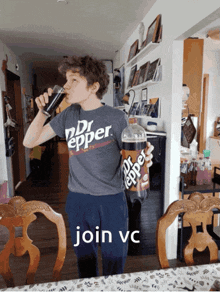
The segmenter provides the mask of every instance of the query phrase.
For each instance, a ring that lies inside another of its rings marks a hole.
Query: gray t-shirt
[[[93,110],[85,111],[77,105],[71,105],[53,119],[50,124],[57,135],[62,138],[66,138],[69,152],[69,178],[68,187],[70,191],[98,196],[116,194],[120,192],[124,189],[121,171],[121,159],[120,150],[122,149],[121,134],[128,123],[127,117],[124,112],[106,105]]]

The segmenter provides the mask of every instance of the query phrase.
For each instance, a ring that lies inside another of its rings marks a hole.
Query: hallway
[[[76,262],[76,258],[72,246],[65,208],[65,204],[68,191],[67,187],[68,175],[68,155],[65,142],[51,142],[54,143],[55,154],[52,158],[51,165],[51,170],[49,180],[35,180],[33,176],[31,176],[24,182],[20,185],[16,192],[16,195],[24,197],[27,201],[32,200],[39,200],[47,203],[57,212],[62,213],[65,221],[67,232],[67,250],[65,262],[62,271],[62,280],[76,279],[78,276]],[[28,233],[34,244],[40,249],[41,255],[40,264],[35,279],[35,283],[50,282],[52,277],[52,271],[56,256],[57,248],[57,234],[55,225],[47,220],[43,215],[39,214],[38,219],[32,223],[28,229]],[[159,269],[160,266],[156,255],[150,255],[148,256],[142,255],[140,256],[128,256],[127,259],[124,272],[127,273],[142,271]],[[16,286],[24,285],[26,272],[29,262],[29,256],[27,253],[21,258],[10,255],[10,265],[14,278]],[[7,241],[8,235],[5,229],[0,229],[0,250],[2,250],[3,246]],[[169,262],[171,267],[186,265],[177,260],[173,260]],[[0,275],[0,289],[6,287],[2,278]],[[99,253],[99,265],[100,275],[102,274],[101,267],[101,263],[100,250]]]

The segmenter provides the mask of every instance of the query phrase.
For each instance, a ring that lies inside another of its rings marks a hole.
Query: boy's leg
[[[128,230],[128,212],[126,198],[123,192],[118,194],[109,196],[104,196],[100,198],[102,202],[100,212],[101,220],[101,224],[102,234],[104,230],[111,232],[112,236],[112,242],[109,242],[109,238],[107,234],[104,242],[104,238],[101,238],[102,261],[103,265],[103,275],[108,275],[119,274],[123,273],[126,259],[127,255],[128,243],[128,238],[124,243],[123,240],[125,237]],[[120,237],[119,231],[121,231],[121,235]]]
[[[94,277],[99,275],[98,271],[98,267],[97,252],[98,247],[95,236],[96,226],[99,226],[100,223],[98,211],[93,201],[94,197],[90,195],[81,194],[75,193],[70,192],[66,204],[66,211],[68,215],[69,226],[70,230],[73,247],[77,257],[77,262],[78,268],[79,278]]]

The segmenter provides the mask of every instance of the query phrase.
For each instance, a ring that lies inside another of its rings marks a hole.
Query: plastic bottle
[[[203,175],[204,171],[203,160],[200,156],[198,163],[197,164],[197,171],[196,184],[199,185],[203,185]]]
[[[188,184],[189,180],[188,177],[188,165],[187,160],[184,160],[181,165],[181,175],[184,179],[184,187],[185,189],[188,188]]]
[[[212,182],[212,166],[211,159],[209,156],[208,161],[208,184],[211,184]]]
[[[204,170],[204,174],[203,183],[207,185],[211,184],[211,169],[212,169],[211,165],[211,161],[209,157],[205,157],[207,158],[204,158],[205,163]]]
[[[211,171],[212,169],[210,155],[210,150],[203,150],[204,160],[204,174],[203,183],[207,185],[211,184]]]
[[[190,145],[191,154],[192,158],[195,158],[196,160],[197,156],[197,146],[198,144],[196,140],[194,139]]]
[[[203,184],[207,185],[208,183],[208,163],[207,158],[205,158],[203,159],[204,167],[204,171],[203,180]]]
[[[192,158],[191,165],[191,185],[194,186],[196,185],[197,169],[197,163],[195,158]]]
[[[187,180],[188,186],[191,185],[191,180],[192,170],[191,159],[187,161]]]
[[[125,193],[130,196],[134,198],[135,197],[144,200],[148,195],[147,191],[149,187],[149,171],[146,165],[147,163],[145,159],[146,157],[145,150],[147,143],[146,133],[144,128],[137,124],[137,118],[129,118],[129,124],[123,131],[121,136],[123,145],[122,153],[123,159],[123,170],[125,189]]]

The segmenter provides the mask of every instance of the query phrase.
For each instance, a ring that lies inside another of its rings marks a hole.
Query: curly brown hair
[[[83,57],[72,56],[66,57],[60,62],[60,63],[58,67],[59,72],[65,77],[66,77],[66,72],[69,70],[79,73],[81,77],[82,76],[86,78],[88,86],[90,86],[97,82],[101,85],[96,93],[96,94],[99,99],[102,99],[103,95],[107,92],[109,81],[109,75],[107,74],[107,70],[105,64],[100,60],[98,60],[88,55],[87,55]]]

